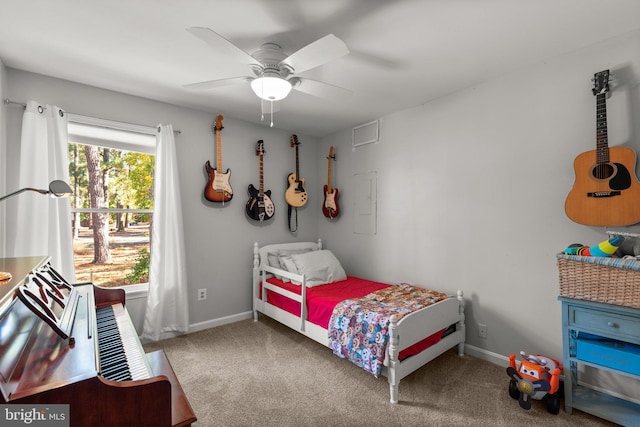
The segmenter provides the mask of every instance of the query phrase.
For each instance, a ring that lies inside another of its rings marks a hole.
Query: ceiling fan
[[[231,58],[248,66],[255,76],[241,76],[212,80],[184,85],[185,89],[206,90],[218,87],[240,83],[250,83],[252,89],[257,96],[263,100],[270,101],[272,114],[274,110],[274,102],[285,98],[292,89],[318,97],[327,98],[338,98],[351,94],[350,90],[323,82],[300,77],[300,73],[323,65],[333,60],[348,54],[349,50],[344,42],[333,34],[329,34],[303,47],[288,56],[277,43],[264,43],[256,52],[249,54],[209,28],[201,27],[191,27],[186,30],[212,47],[218,52],[224,52]]]

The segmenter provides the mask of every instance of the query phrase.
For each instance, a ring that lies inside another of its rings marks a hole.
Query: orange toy
[[[514,399],[518,399],[521,407],[527,410],[531,408],[531,399],[541,400],[546,398],[547,410],[553,414],[558,414],[560,407],[560,376],[563,368],[560,362],[554,359],[539,355],[530,355],[522,351],[520,353],[523,359],[518,370],[516,363],[516,355],[512,353],[509,357],[510,365],[506,370],[511,379],[509,386],[509,395]]]

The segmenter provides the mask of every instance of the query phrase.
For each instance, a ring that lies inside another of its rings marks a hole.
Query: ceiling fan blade
[[[241,49],[225,38],[209,28],[203,27],[191,27],[186,30],[212,47],[217,52],[223,51],[238,62],[251,66],[256,65],[260,65],[258,61],[246,52]]]
[[[333,34],[329,34],[300,49],[280,62],[294,69],[294,73],[299,73],[325,64],[333,60],[348,54],[349,50],[344,42]]]
[[[292,84],[294,90],[306,93],[318,97],[328,99],[343,99],[353,94],[352,91],[341,87],[322,82],[304,78],[293,78],[289,80]]]
[[[252,81],[252,77],[235,77],[231,78],[212,80],[189,84],[182,86],[185,88],[195,90],[207,90],[219,87],[240,83]]]

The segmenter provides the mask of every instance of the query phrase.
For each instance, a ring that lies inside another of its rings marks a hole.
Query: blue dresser
[[[574,408],[625,426],[640,426],[640,404],[600,391],[596,391],[579,384],[578,366],[583,365],[605,370],[639,380],[638,367],[635,362],[639,357],[638,352],[640,348],[640,310],[630,307],[559,297],[562,305],[564,385],[565,389],[565,410],[569,415]]]

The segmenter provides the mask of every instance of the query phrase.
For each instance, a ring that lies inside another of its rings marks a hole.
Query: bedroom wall
[[[320,216],[319,233],[329,249],[334,250],[348,272],[382,281],[407,282],[452,292],[463,290],[467,301],[467,340],[470,352],[501,361],[503,356],[522,350],[562,357],[561,324],[556,254],[571,243],[594,244],[606,238],[605,229],[574,224],[564,213],[564,201],[574,181],[573,160],[581,152],[595,149],[595,98],[591,92],[590,78],[600,70],[611,69],[616,83],[607,102],[610,146],[625,144],[640,152],[640,32],[635,32],[566,55],[533,68],[503,76],[415,108],[381,117],[380,142],[351,150],[351,128],[322,139],[319,149],[323,154],[334,144],[337,155],[333,185],[340,190],[341,219],[332,222]],[[354,234],[355,174],[377,171],[377,233],[373,235]],[[478,323],[487,324],[487,339],[478,336]],[[638,232],[638,227],[617,227],[621,230]]]
[[[183,132],[177,138],[187,249],[187,273],[190,286],[190,324],[198,329],[245,317],[251,308],[250,291],[251,243],[323,239],[325,246],[335,252],[349,273],[388,282],[404,281],[454,292],[463,289],[468,302],[467,317],[469,351],[498,359],[519,349],[561,356],[560,309],[555,254],[571,242],[595,243],[605,238],[604,229],[573,224],[564,214],[563,203],[574,179],[572,163],[577,154],[595,148],[594,100],[589,81],[595,71],[611,68],[617,81],[608,100],[610,146],[625,144],[640,149],[640,57],[640,32],[634,32],[516,73],[512,73],[424,105],[382,117],[380,142],[352,150],[350,128],[318,141],[298,133],[305,146],[300,159],[311,200],[299,213],[300,230],[293,236],[286,226],[285,179],[294,162],[288,142],[291,131],[273,129],[225,117],[223,135],[223,166],[231,168],[235,199],[224,208],[204,202],[201,192],[206,181],[203,165],[207,159],[214,160],[214,144],[210,128],[216,114],[224,114],[224,105],[214,115],[9,68],[6,72],[6,97],[21,102],[32,99],[61,106],[70,112],[142,124],[170,123]],[[257,160],[252,149],[257,139],[266,140],[265,187],[272,189],[277,212],[270,224],[260,225],[244,217],[247,184],[257,182]],[[354,234],[354,174],[377,171],[377,229],[374,235]],[[320,215],[321,187],[326,181],[326,155],[330,144],[336,146],[333,185],[340,189],[341,218],[329,221]],[[10,179],[20,132],[22,108],[4,107],[9,137],[7,175]],[[196,302],[196,289],[208,288],[208,301]],[[488,325],[488,338],[479,339],[477,323]],[[623,230],[640,232],[640,227],[627,227]]]
[[[190,323],[195,330],[250,316],[251,306],[251,275],[253,242],[282,242],[300,240],[316,240],[321,187],[317,189],[313,177],[317,176],[316,139],[297,132],[303,147],[300,151],[300,169],[302,177],[309,177],[307,185],[310,201],[304,208],[299,209],[299,228],[296,234],[289,233],[284,195],[287,174],[295,170],[295,153],[289,142],[291,131],[253,124],[227,117],[223,105],[213,114],[87,86],[68,81],[8,68],[6,96],[15,101],[22,102],[33,99],[46,104],[55,104],[70,112],[107,119],[154,126],[159,123],[171,124],[182,132],[176,138],[186,244],[187,278],[189,283]],[[223,207],[205,200],[202,193],[208,178],[204,170],[205,160],[215,163],[215,141],[211,128],[218,114],[224,114],[222,137],[223,151],[223,169],[230,168],[234,199]],[[247,186],[251,183],[258,186],[258,159],[255,154],[255,144],[260,138],[265,141],[264,174],[265,189],[271,189],[276,211],[275,217],[267,223],[261,224],[247,218],[245,214],[245,205],[248,199]],[[8,177],[14,176],[23,109],[14,105],[5,108],[9,130]],[[207,301],[197,301],[196,293],[199,288],[207,288]],[[256,114],[259,114],[259,104],[256,100]],[[132,318],[139,318],[139,313],[132,313]]]
[[[7,141],[6,118],[6,110],[3,103],[3,108],[0,108],[0,196],[4,196],[7,192],[5,170],[6,172],[6,149]],[[6,68],[2,60],[0,58],[0,99],[3,101],[6,97],[7,84],[6,73]],[[0,236],[5,236],[5,208],[3,203],[0,203]],[[3,238],[0,242],[0,254],[4,253],[4,248],[5,242]]]

